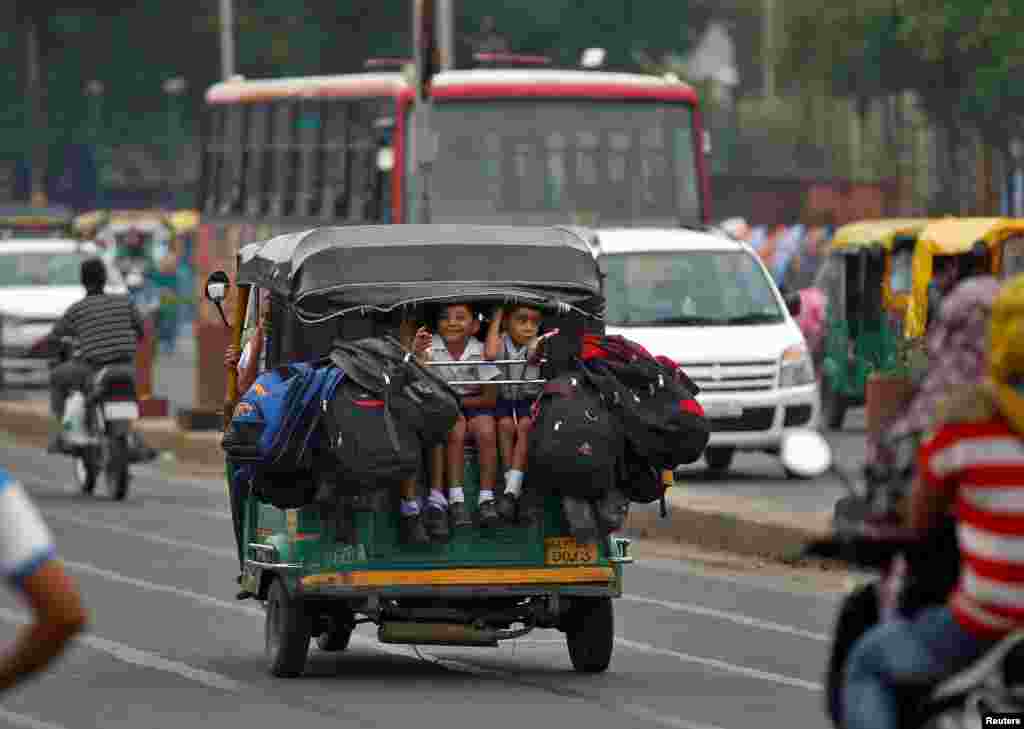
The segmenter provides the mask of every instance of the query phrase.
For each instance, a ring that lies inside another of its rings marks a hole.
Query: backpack
[[[408,418],[397,417],[392,407],[394,396],[386,384],[379,390],[368,389],[352,378],[346,378],[335,392],[324,419],[325,449],[337,461],[338,482],[363,487],[371,487],[381,483],[397,482],[414,476],[421,470],[422,441]]]
[[[586,377],[602,394],[622,423],[624,434],[635,455],[658,470],[673,469],[678,465],[696,461],[702,454],[710,437],[710,430],[701,407],[694,398],[698,389],[677,365],[667,358],[656,359],[640,346],[619,336],[600,337],[588,335],[584,342],[583,364]]]
[[[314,363],[295,363],[282,365],[260,375],[236,405],[229,426],[222,439],[221,445],[231,461],[282,470],[298,467],[303,461],[316,432],[323,410],[322,403],[329,400],[344,375],[341,371],[322,360]]]
[[[533,407],[533,425],[529,433],[528,470],[531,483],[546,484],[548,488],[580,498],[597,498],[611,484],[623,446],[623,437],[620,423],[608,410],[599,392],[591,386],[582,371],[571,371],[547,382]]]
[[[324,366],[325,360],[314,363],[296,363],[281,366],[260,375],[238,403],[221,443],[228,459],[237,465],[234,478],[237,485],[247,485],[260,500],[281,509],[297,508],[310,502],[316,489],[312,455],[318,444],[319,426],[325,405],[344,376],[336,367]]]
[[[424,447],[429,448],[445,442],[461,411],[459,396],[446,381],[416,360],[394,337],[388,335],[380,338],[367,338],[350,343],[336,342],[330,355],[332,360],[346,372],[349,377],[365,389],[381,396],[387,403],[387,410],[391,417],[405,421],[418,433]]]
[[[646,504],[659,501],[660,505],[661,516],[667,516],[667,506],[665,500],[667,486],[663,480],[663,471],[650,465],[645,459],[637,455],[627,442],[622,458],[618,464],[617,477],[618,488],[628,497],[631,502]]]

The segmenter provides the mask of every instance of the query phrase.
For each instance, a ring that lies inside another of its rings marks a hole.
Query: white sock
[[[506,475],[506,485],[505,492],[518,499],[522,490],[522,484],[524,473],[519,470],[510,470]]]
[[[481,489],[479,493],[479,504],[494,500],[494,493],[492,489]]]
[[[463,487],[458,486],[456,487],[450,487],[448,499],[449,503],[464,503],[465,499]]]

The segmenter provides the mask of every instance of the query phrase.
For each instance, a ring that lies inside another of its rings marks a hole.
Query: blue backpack
[[[221,444],[229,459],[249,472],[266,469],[283,472],[303,467],[311,445],[315,445],[320,419],[344,374],[325,359],[310,363],[295,363],[282,365],[260,375],[238,402]]]

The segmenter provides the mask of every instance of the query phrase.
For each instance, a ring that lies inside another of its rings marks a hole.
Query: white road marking
[[[226,676],[194,667],[187,664],[165,658],[157,654],[139,649],[94,635],[86,633],[75,640],[127,663],[174,674],[209,687],[234,692],[242,690],[246,685]],[[25,624],[29,619],[25,614],[0,607],[0,620],[17,624]]]
[[[67,729],[64,726],[0,708],[0,718],[12,725],[24,729]]]
[[[87,528],[102,529],[117,534],[135,537],[151,543],[198,551],[212,556],[237,559],[238,555],[236,550],[221,548],[216,548],[166,537],[162,537],[152,534],[121,526],[102,520],[95,520],[45,509],[46,520],[63,521],[76,524]]]
[[[659,647],[650,644],[629,640],[616,635],[615,643],[642,653],[674,658],[684,662],[692,663],[763,680],[805,689],[816,692],[824,691],[822,684],[784,675],[759,670],[715,659],[698,656]]]
[[[701,615],[752,627],[759,629],[778,632],[811,639],[822,642],[831,642],[831,637],[826,634],[809,631],[787,625],[760,619],[738,613],[711,608],[694,604],[657,599],[638,595],[624,594],[621,599],[640,604],[646,604],[686,613]]]
[[[24,729],[68,729],[59,724],[42,720],[26,715],[14,712],[0,708],[0,718],[12,725]]]

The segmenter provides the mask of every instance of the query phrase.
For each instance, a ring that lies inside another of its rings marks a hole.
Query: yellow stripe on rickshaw
[[[421,585],[512,585],[535,584],[591,583],[610,582],[615,574],[611,567],[589,567],[578,567],[509,569],[505,568],[457,568],[426,570],[370,570],[317,574],[302,578],[302,586],[307,587],[337,586],[356,587],[375,587]]]

